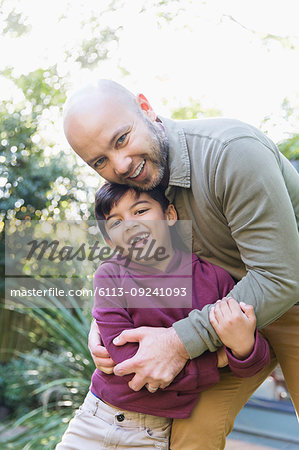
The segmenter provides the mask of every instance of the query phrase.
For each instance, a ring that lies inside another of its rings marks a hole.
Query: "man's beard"
[[[154,125],[151,120],[146,117],[147,116],[142,115],[142,118],[145,122],[147,126],[149,133],[151,141],[151,152],[145,155],[144,158],[147,162],[151,162],[157,172],[155,177],[151,176],[143,180],[142,183],[135,183],[133,179],[126,179],[126,183],[133,187],[139,188],[145,191],[150,190],[158,186],[164,177],[167,166],[168,151],[169,147],[167,138],[162,128]]]

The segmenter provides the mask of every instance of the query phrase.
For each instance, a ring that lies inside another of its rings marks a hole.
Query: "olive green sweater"
[[[299,300],[299,238],[298,234],[299,212],[299,175],[290,163],[278,150],[274,143],[256,128],[236,120],[228,119],[212,119],[177,121],[161,118],[169,143],[169,164],[170,176],[166,196],[174,203],[180,219],[192,220],[193,252],[212,263],[225,268],[238,282],[230,294],[236,299],[253,305],[257,316],[258,327],[262,328],[280,316]],[[184,344],[191,358],[195,358],[207,350],[214,351],[222,344],[208,319],[210,306],[206,306],[201,311],[195,310],[190,313],[188,318],[176,322],[173,326]]]

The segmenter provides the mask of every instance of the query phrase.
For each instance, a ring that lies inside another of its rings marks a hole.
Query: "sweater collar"
[[[169,165],[169,178],[168,187],[166,190],[166,197],[170,193],[172,185],[185,188],[190,188],[191,184],[191,171],[189,154],[185,134],[183,129],[178,122],[165,118],[159,117],[163,125],[169,144],[168,167]]]

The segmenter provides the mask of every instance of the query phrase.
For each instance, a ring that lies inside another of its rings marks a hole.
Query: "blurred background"
[[[259,127],[277,143],[281,151],[299,168],[299,38],[296,0],[146,0],[96,0],[74,1],[0,0],[0,193],[1,297],[0,324],[0,405],[1,433],[0,448],[28,449],[35,448],[54,448],[75,409],[79,406],[88,388],[93,367],[87,346],[87,337],[91,316],[87,310],[82,311],[75,303],[73,309],[57,308],[59,299],[50,299],[48,309],[4,309],[4,246],[5,220],[62,220],[93,219],[94,192],[103,181],[70,150],[62,132],[62,107],[68,95],[81,86],[98,78],[109,78],[119,82],[135,93],[143,92],[159,114],[177,119],[223,116],[237,118]],[[255,441],[273,448],[299,448],[295,430],[295,417],[279,367],[238,417],[234,433],[235,438]],[[274,438],[271,443],[267,439],[271,433]]]

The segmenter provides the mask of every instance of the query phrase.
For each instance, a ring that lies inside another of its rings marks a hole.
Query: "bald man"
[[[197,448],[218,450],[224,448],[226,435],[231,431],[236,415],[254,391],[272,370],[278,360],[281,366],[295,407],[299,411],[299,388],[297,378],[299,371],[299,308],[297,304],[299,297],[299,241],[298,234],[299,212],[299,175],[268,137],[255,128],[240,121],[222,118],[185,121],[174,121],[157,116],[145,97],[141,94],[136,96],[117,83],[100,79],[99,84],[82,89],[69,100],[65,109],[64,130],[71,147],[102,177],[109,181],[139,187],[147,191],[158,185],[166,189],[165,194],[175,206],[181,219],[191,219],[193,228],[193,252],[202,258],[227,270],[238,282],[230,294],[233,298],[254,305],[258,324],[274,350],[271,365],[250,379],[238,379],[224,369],[218,385],[202,393],[190,419],[175,422],[172,433],[172,449]],[[207,350],[216,351],[222,344],[209,321],[209,305],[200,311],[195,310],[187,317],[167,329],[144,327],[123,332],[119,337],[118,346],[129,342],[139,342],[139,350],[134,357],[114,367],[114,372],[120,376],[130,373],[136,373],[129,385],[137,392],[147,383],[158,388],[166,387],[181,370],[189,358],[195,358]],[[100,345],[97,330],[93,326],[89,343],[97,366],[109,370],[114,364]]]

